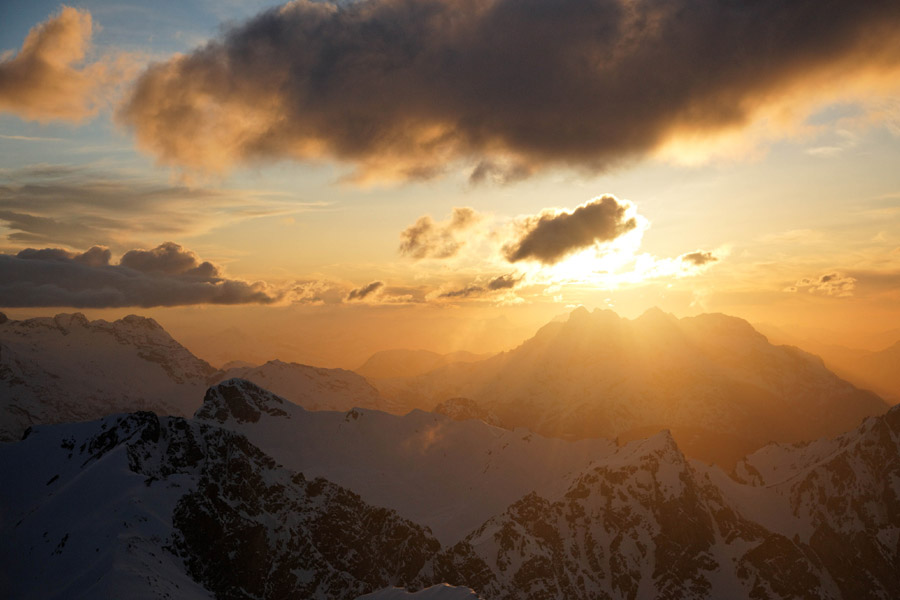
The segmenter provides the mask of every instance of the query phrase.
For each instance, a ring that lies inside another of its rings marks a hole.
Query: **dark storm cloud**
[[[682,262],[690,264],[697,267],[701,267],[719,260],[711,251],[696,251],[684,254],[679,257]]]
[[[668,0],[369,0],[331,3],[300,0],[261,14],[189,54],[150,66],[142,75],[119,110],[119,118],[134,130],[139,144],[167,164],[204,170],[225,170],[236,164],[275,159],[334,159],[357,166],[359,174],[414,179],[439,175],[455,159],[477,164],[472,180],[522,176],[546,166],[568,165],[596,172],[653,151],[679,133],[701,136],[744,125],[765,105],[788,98],[814,99],[856,73],[885,81],[900,61],[900,4],[895,0],[757,0]]]
[[[107,248],[94,247],[81,254],[55,248],[24,250],[15,255],[0,254],[0,307],[53,307],[98,308],[173,306],[199,304],[238,304],[251,303],[270,304],[279,300],[280,295],[273,292],[264,284],[223,278],[215,265],[201,261],[191,252],[173,243],[165,243],[152,250],[134,250],[125,254],[119,264],[110,264],[111,253]]]
[[[416,222],[401,233],[401,244],[398,251],[403,255],[416,259],[431,258],[443,259],[455,256],[465,242],[457,238],[458,234],[476,223],[480,218],[474,209],[467,207],[454,207],[450,221],[437,223],[428,215],[419,218]]]
[[[347,297],[348,301],[359,300],[364,299],[377,291],[384,286],[384,283],[380,281],[374,281],[362,287],[351,290]]]
[[[620,201],[612,195],[604,195],[580,206],[571,212],[547,212],[528,219],[522,226],[522,230],[517,240],[504,246],[504,254],[509,262],[517,262],[523,260],[535,260],[545,264],[554,264],[573,252],[589,247],[597,243],[609,242],[637,227],[637,219],[628,216],[629,203]]]

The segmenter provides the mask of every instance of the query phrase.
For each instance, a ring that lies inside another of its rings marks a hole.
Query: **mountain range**
[[[739,461],[733,474],[685,457],[668,431],[622,445],[596,442],[583,466],[519,496],[455,541],[440,542],[425,524],[367,500],[374,492],[366,487],[381,476],[385,497],[401,497],[416,490],[409,485],[438,490],[449,479],[453,488],[474,481],[496,486],[520,467],[512,457],[490,464],[497,471],[484,477],[482,460],[468,461],[446,476],[437,460],[445,453],[489,455],[472,447],[476,426],[513,444],[515,434],[480,423],[414,413],[403,418],[372,411],[307,412],[246,381],[229,380],[208,390],[195,418],[159,417],[147,411],[107,417],[97,421],[33,427],[20,442],[0,445],[0,476],[10,492],[0,497],[1,593],[8,598],[288,598],[404,597],[403,587],[425,598],[455,595],[488,599],[591,598],[893,598],[900,593],[900,406],[839,436],[804,444],[767,446]],[[320,462],[315,446],[331,444],[332,451],[348,439],[394,439],[400,458],[368,457],[364,452],[380,444],[362,441],[327,469],[337,472],[339,461],[364,493],[300,469]],[[444,445],[415,469],[435,471],[403,480],[373,469],[419,455],[405,440],[428,438],[426,423],[440,423]],[[316,413],[330,418],[334,428],[308,443],[297,442],[316,429],[302,423]],[[551,444],[586,445],[532,435],[526,444]],[[485,489],[474,488],[460,492],[476,502]],[[491,457],[504,446],[489,447]],[[346,429],[343,440],[330,439]],[[284,438],[296,426],[294,440]]]
[[[876,394],[858,388],[828,370],[821,359],[794,347],[773,345],[744,320],[716,313],[680,319],[653,308],[635,320],[621,318],[610,310],[574,310],[566,320],[550,322],[519,347],[478,362],[451,364],[419,376],[373,380],[383,395],[401,407],[430,409],[450,398],[466,397],[509,427],[525,427],[545,435],[574,439],[597,437],[635,439],[668,427],[690,455],[729,466],[743,455],[771,441],[794,442],[837,434],[858,424],[865,417],[883,413],[888,405]]]

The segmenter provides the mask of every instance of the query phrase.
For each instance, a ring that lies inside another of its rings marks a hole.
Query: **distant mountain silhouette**
[[[607,310],[588,311],[582,307],[572,312],[567,320],[551,322],[515,349],[476,363],[449,365],[420,376],[375,382],[385,396],[402,406],[430,409],[453,396],[469,398],[496,415],[506,427],[524,426],[545,435],[573,438],[622,436],[627,440],[669,427],[689,455],[726,464],[770,441],[800,441],[838,433],[857,425],[864,417],[883,413],[888,405],[874,393],[861,390],[829,371],[819,358],[793,347],[772,345],[744,320],[716,313],[680,319],[653,308],[632,321]]]

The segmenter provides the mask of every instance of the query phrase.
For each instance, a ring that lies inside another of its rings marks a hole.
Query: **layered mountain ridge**
[[[689,453],[707,460],[718,460],[718,454],[727,455],[724,465],[771,441],[800,441],[839,433],[858,424],[865,417],[883,413],[888,407],[876,394],[859,389],[830,372],[819,358],[792,347],[772,345],[744,320],[716,313],[680,319],[654,308],[635,320],[622,319],[612,311],[578,308],[564,321],[549,323],[518,348],[477,363],[450,365],[417,377],[376,381],[383,395],[405,406],[430,408],[452,397],[466,397],[498,417],[506,427],[524,426],[545,435],[570,438],[623,436],[626,440],[662,428],[670,428]]]
[[[269,450],[254,444],[248,432],[266,440],[278,423],[296,425],[307,415],[341,416],[346,429],[385,414],[370,411],[308,413],[246,381],[230,380],[210,389],[196,418],[189,420],[136,413],[85,423],[35,427],[21,442],[0,446],[0,476],[17,493],[0,499],[4,519],[0,526],[1,590],[8,597],[106,597],[349,598],[382,590],[374,597],[404,597],[400,587],[415,591],[446,582],[428,593],[489,599],[592,598],[892,598],[900,591],[900,406],[837,437],[806,444],[768,446],[740,461],[733,475],[685,457],[668,431],[603,450],[579,471],[538,492],[527,492],[475,527],[460,541],[442,547],[426,527],[387,508],[378,508],[346,488],[293,467],[285,460],[307,451],[271,438]],[[454,433],[476,426],[503,433],[478,421],[443,420],[449,438],[468,441]],[[409,483],[384,479],[395,495],[408,494]],[[422,433],[421,421],[397,421],[401,429]],[[312,431],[298,426],[293,433],[300,440]],[[361,454],[353,468],[370,470]],[[356,429],[352,437],[365,438],[365,430]]]

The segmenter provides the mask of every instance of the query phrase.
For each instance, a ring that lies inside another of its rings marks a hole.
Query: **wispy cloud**
[[[302,201],[283,194],[257,190],[194,188],[118,172],[62,165],[38,165],[27,168],[0,170],[0,223],[8,230],[7,239],[12,245],[67,245],[76,249],[99,244],[122,250],[134,245],[161,238],[182,238],[206,232],[222,226],[256,218],[293,215],[307,211],[326,209],[327,203]]]

